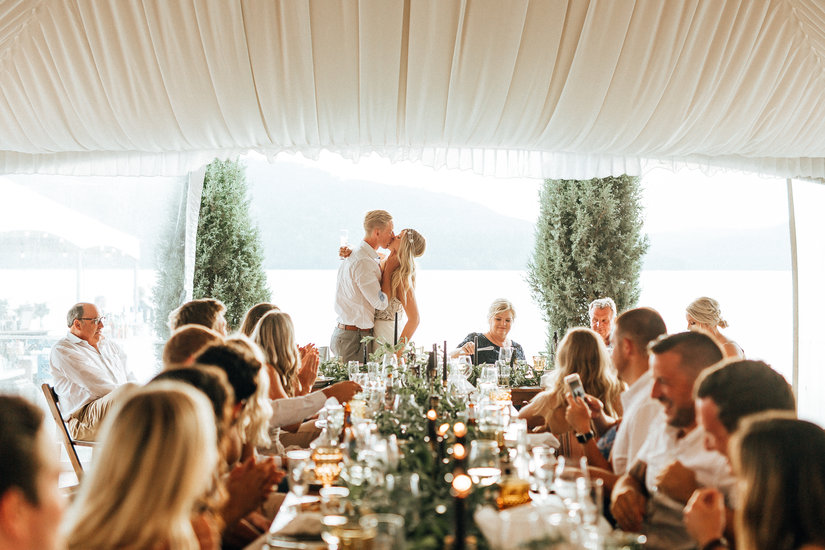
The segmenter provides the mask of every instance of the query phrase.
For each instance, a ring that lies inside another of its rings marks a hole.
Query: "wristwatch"
[[[582,444],[586,444],[589,441],[594,438],[594,432],[591,430],[587,432],[579,435],[578,432],[575,436],[577,441]]]

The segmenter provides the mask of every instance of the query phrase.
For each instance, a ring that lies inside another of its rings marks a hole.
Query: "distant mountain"
[[[418,262],[421,269],[524,269],[533,247],[534,237],[533,225],[521,219],[504,216],[480,205],[453,196],[403,187],[353,180],[342,180],[322,170],[301,164],[284,162],[271,165],[261,162],[248,162],[247,174],[254,198],[251,209],[259,224],[263,241],[268,269],[335,269],[338,265],[337,251],[340,229],[348,229],[350,243],[355,244],[363,237],[362,221],[365,212],[372,209],[386,209],[393,215],[396,233],[404,227],[415,227],[427,240],[426,252]]]
[[[356,180],[345,180],[318,168],[285,160],[272,164],[262,160],[247,159],[247,173],[252,199],[249,208],[259,225],[268,269],[335,269],[338,265],[337,252],[340,229],[348,229],[350,242],[355,245],[362,236],[361,222],[365,211],[378,208],[387,209],[393,214],[397,230],[413,226],[427,238],[427,250],[418,263],[421,269],[504,270],[524,270],[534,247],[534,225],[519,218],[508,217],[483,206],[454,196],[404,187]],[[13,180],[22,182],[31,189],[119,230],[133,235],[141,241],[141,268],[152,268],[155,264],[154,249],[161,227],[169,220],[182,189],[159,178],[109,178],[109,185],[44,176],[15,176]],[[778,226],[753,230],[698,230],[676,233],[657,233],[649,235],[651,245],[643,266],[649,270],[790,270],[790,258],[787,228]],[[20,265],[18,249],[3,241],[8,254],[0,253],[2,265]],[[506,193],[507,180],[502,180],[502,192]]]
[[[651,270],[790,270],[790,248],[787,226],[777,226],[748,230],[727,230],[723,233],[717,230],[696,230],[689,233],[657,233],[649,235],[650,248],[644,262],[644,269]]]

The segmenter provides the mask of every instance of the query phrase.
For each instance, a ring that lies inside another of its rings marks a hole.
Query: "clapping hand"
[[[308,393],[312,388],[316,380],[320,362],[319,353],[313,342],[302,347],[299,346],[298,350],[301,360],[301,367],[298,373],[298,378],[304,393]]]

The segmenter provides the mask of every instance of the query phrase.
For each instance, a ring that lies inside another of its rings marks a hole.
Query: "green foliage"
[[[229,327],[234,328],[239,326],[246,311],[255,303],[271,300],[263,265],[263,250],[257,227],[253,223],[249,213],[248,188],[243,165],[237,160],[216,160],[207,167],[202,195],[197,234],[195,272],[193,298],[211,297],[221,300],[227,307],[226,317]]]
[[[546,180],[540,193],[541,211],[537,222],[535,251],[528,267],[528,281],[548,327],[547,340],[551,356],[555,353],[553,338],[554,331],[561,338],[569,327],[589,325],[588,304],[596,298],[613,297],[620,312],[635,305],[640,294],[639,279],[643,257],[648,247],[647,237],[642,234],[643,219],[639,178],[624,175],[619,177],[598,178],[589,180]]]
[[[156,260],[157,270],[157,277],[152,293],[152,300],[154,307],[154,317],[153,321],[155,334],[159,339],[164,341],[168,339],[170,335],[168,324],[168,318],[171,311],[180,306],[185,298],[184,281],[186,218],[186,201],[182,197],[175,206],[170,209],[169,219],[161,234]]]

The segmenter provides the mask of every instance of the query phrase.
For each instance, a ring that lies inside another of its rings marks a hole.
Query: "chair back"
[[[41,387],[50,411],[60,434],[60,437],[79,482],[82,478],[83,474],[83,467],[76,450],[75,445],[89,446],[93,446],[94,442],[80,441],[74,440],[71,435],[61,413],[59,402],[59,398],[52,386],[47,383],[42,383]]]

